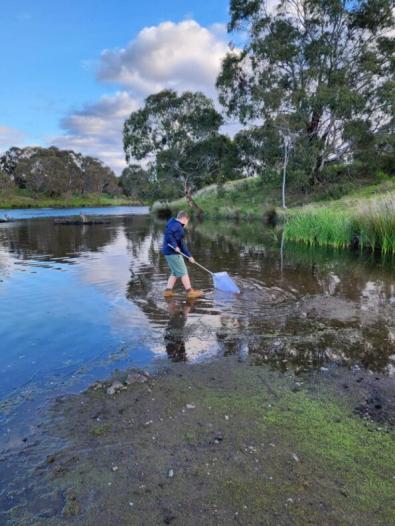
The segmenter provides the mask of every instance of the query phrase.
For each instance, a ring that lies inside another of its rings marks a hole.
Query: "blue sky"
[[[116,150],[115,134],[121,118],[127,113],[127,105],[132,111],[139,105],[150,89],[163,88],[174,84],[176,89],[201,89],[211,94],[215,67],[211,62],[211,48],[215,49],[217,59],[225,49],[228,37],[220,25],[228,22],[228,0],[192,1],[173,0],[137,1],[117,0],[110,2],[87,0],[52,1],[47,0],[21,1],[1,0],[2,30],[0,34],[0,54],[2,77],[0,84],[0,151],[12,144],[35,144],[48,145],[53,142],[63,147],[75,147],[90,153],[95,153],[106,162],[112,163],[111,156]],[[175,56],[168,77],[156,61],[152,71],[148,73],[149,62],[163,47],[164,55]],[[112,153],[105,154],[106,144],[103,133],[107,116],[112,130]],[[101,55],[104,49],[113,50],[103,62]],[[189,86],[188,79],[194,71],[197,77]],[[153,27],[153,32],[141,33],[146,27]],[[162,24],[166,22],[174,22],[170,27]],[[120,49],[130,50],[125,56]],[[100,125],[103,134],[99,138]],[[92,139],[96,133],[96,145]],[[112,119],[116,113],[118,121]],[[130,44],[137,39],[137,45]]]

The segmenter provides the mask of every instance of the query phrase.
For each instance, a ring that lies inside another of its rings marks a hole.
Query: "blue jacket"
[[[189,257],[192,257],[190,252],[183,241],[185,234],[184,228],[181,222],[174,218],[171,218],[168,222],[165,229],[163,243],[162,253],[165,255],[173,255],[177,253],[167,245],[169,244],[174,247],[178,247],[183,253]]]

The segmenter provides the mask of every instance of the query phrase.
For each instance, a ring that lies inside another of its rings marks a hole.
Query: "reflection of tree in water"
[[[148,238],[152,242],[152,226],[150,220],[145,216],[135,216],[129,220],[125,218],[123,223],[125,235],[127,239],[131,242],[129,248],[131,253],[134,257],[138,258],[140,254],[140,249],[143,244],[146,244]]]
[[[130,243],[128,248],[130,253],[135,261],[137,265],[150,265],[158,271],[163,262],[161,257],[162,231],[146,217],[142,216],[141,218],[134,218],[138,221],[132,221],[129,225],[125,225],[125,235]]]
[[[47,261],[57,260],[61,261],[63,257],[67,263],[69,257],[78,257],[82,251],[97,251],[101,248],[113,242],[117,235],[117,229],[110,225],[74,226],[76,225],[58,226],[54,225],[52,220],[30,220],[14,223],[11,228],[2,229],[1,244],[14,256],[21,259],[33,259],[39,257]]]
[[[240,317],[221,315],[221,327],[216,332],[216,336],[219,346],[220,351],[223,356],[237,355],[239,360],[240,361],[244,360],[249,353],[248,336],[244,320]]]
[[[140,308],[147,316],[151,323],[156,324],[161,323],[166,318],[166,314],[162,309],[158,307],[157,300],[151,295],[154,279],[156,273],[155,268],[148,264],[140,264],[136,272],[131,267],[131,277],[127,286],[126,297]]]
[[[188,316],[191,311],[193,306],[192,302],[181,302],[174,300],[170,300],[168,303],[168,307],[169,319],[165,329],[164,338],[166,351],[170,359],[175,362],[186,361],[187,359],[187,354],[185,346],[185,327]]]

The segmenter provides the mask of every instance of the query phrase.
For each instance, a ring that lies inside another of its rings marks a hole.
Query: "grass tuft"
[[[353,202],[346,200],[339,200],[325,206],[311,206],[289,211],[286,218],[285,231],[286,240],[301,242],[310,245],[330,246],[337,248],[343,248],[356,245],[363,250],[380,251],[384,254],[395,254],[395,194],[390,194],[381,198],[360,199]]]
[[[374,251],[379,248],[383,254],[395,254],[395,198],[382,198],[382,199],[374,201],[365,206],[361,207],[357,212],[353,219],[354,228],[359,234],[359,243],[362,249],[367,247]]]

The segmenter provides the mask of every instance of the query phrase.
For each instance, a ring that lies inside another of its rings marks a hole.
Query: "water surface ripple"
[[[259,223],[246,225],[206,221],[191,227],[189,244],[196,259],[213,271],[227,271],[235,278],[242,292],[239,296],[228,296],[213,290],[209,276],[196,267],[191,267],[193,285],[204,290],[205,296],[201,301],[187,302],[180,287],[172,300],[164,300],[162,293],[167,277],[167,268],[160,251],[162,224],[151,220],[144,209],[126,210],[122,206],[117,210],[95,209],[94,213],[108,215],[109,224],[88,226],[55,226],[50,211],[33,212],[37,216],[0,226],[0,419],[3,437],[12,432],[13,419],[37,407],[50,397],[60,393],[76,392],[97,378],[105,377],[116,368],[156,366],[173,361],[195,362],[235,355],[240,359],[298,374],[305,371],[341,366],[366,368],[378,374],[393,375],[395,370],[395,293],[393,261],[377,260],[350,253],[308,249],[290,245],[284,246]],[[27,211],[13,211],[16,218],[29,217]],[[56,215],[72,215],[67,211],[56,211]]]

